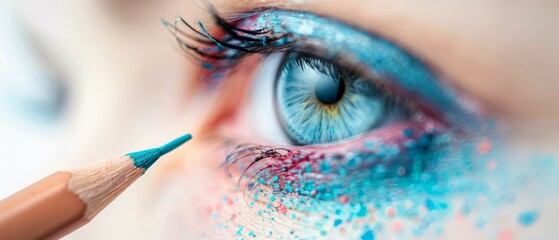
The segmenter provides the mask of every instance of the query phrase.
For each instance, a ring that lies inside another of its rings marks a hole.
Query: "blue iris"
[[[288,55],[279,73],[277,80],[277,90],[276,103],[284,128],[293,141],[298,144],[312,144],[332,142],[360,134],[380,124],[385,120],[386,112],[391,110],[387,103],[391,102],[381,90],[375,87],[368,81],[360,78],[358,74],[346,68],[341,67],[329,61],[307,55],[293,53]]]

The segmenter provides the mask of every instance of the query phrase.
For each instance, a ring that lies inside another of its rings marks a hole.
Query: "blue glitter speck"
[[[366,231],[361,237],[361,240],[374,240],[375,238],[374,239],[374,234],[373,232],[369,230],[370,231]]]
[[[529,226],[536,222],[538,218],[539,217],[537,212],[533,211],[528,211],[521,213],[518,218],[518,222],[522,225],[525,226]]]
[[[343,220],[337,219],[334,221],[334,225],[335,227],[340,225],[342,222],[342,221]]]

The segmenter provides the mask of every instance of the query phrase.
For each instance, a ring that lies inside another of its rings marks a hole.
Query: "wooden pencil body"
[[[93,218],[145,172],[161,155],[169,152],[191,139],[191,134],[186,134],[160,147],[136,152],[98,162],[69,171],[57,172],[10,196],[0,202],[0,240],[10,240],[57,239],[82,226]]]
[[[85,203],[73,192],[68,189],[68,183],[72,177],[72,174],[68,172],[57,172],[43,179],[7,198],[0,202],[0,239],[9,239],[13,240],[24,239],[36,239],[55,238],[64,234],[86,223],[88,220],[83,218],[86,208]]]

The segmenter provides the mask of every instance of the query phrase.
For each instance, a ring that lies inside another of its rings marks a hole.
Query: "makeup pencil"
[[[86,224],[145,172],[158,158],[174,149],[191,139],[191,134],[186,134],[160,147],[132,153],[102,161],[73,170],[57,172],[0,201],[0,239],[4,240],[33,239],[57,239]]]

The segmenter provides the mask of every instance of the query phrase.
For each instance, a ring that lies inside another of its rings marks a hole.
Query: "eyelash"
[[[214,9],[210,7],[210,13],[215,23],[218,27],[221,33],[227,34],[227,38],[223,39],[209,33],[205,25],[198,21],[199,30],[178,15],[173,24],[162,19],[163,24],[171,31],[179,45],[185,52],[192,59],[206,69],[218,72],[221,70],[232,68],[239,60],[248,54],[260,53],[264,54],[282,51],[292,48],[294,41],[289,34],[276,35],[271,34],[271,30],[263,29],[253,30],[249,30],[238,28],[227,21]],[[183,25],[192,33],[187,33],[179,28],[179,24]],[[188,43],[185,38],[203,45],[197,46]],[[245,18],[259,13],[244,13]],[[199,35],[194,37],[192,34]]]
[[[449,144],[448,140],[450,136],[439,126],[428,124],[420,124],[412,128],[408,127],[399,134],[395,134],[389,139],[380,139],[376,136],[366,136],[361,139],[353,140],[351,149],[341,150],[330,150],[326,147],[310,148],[298,147],[282,148],[249,144],[239,144],[228,155],[223,165],[228,175],[237,180],[237,188],[247,195],[259,190],[261,186],[267,186],[271,188],[273,194],[284,196],[295,194],[322,200],[335,200],[341,192],[346,196],[352,192],[344,190],[336,191],[335,183],[344,181],[349,176],[355,184],[367,184],[367,178],[378,177],[386,178],[387,182],[379,181],[387,185],[381,189],[407,184],[414,181],[418,174],[436,174],[435,166],[441,162],[427,157],[431,151]],[[320,185],[331,186],[332,192],[325,192],[317,191],[323,195],[314,196],[317,192],[308,191],[304,188],[305,182],[313,182]],[[411,153],[415,155],[415,161],[411,161],[404,156]],[[374,174],[369,171],[383,167],[383,172]],[[454,163],[446,163],[448,168]],[[330,170],[324,172],[324,167]],[[366,175],[359,178],[359,174]],[[355,200],[356,196],[350,196]]]

